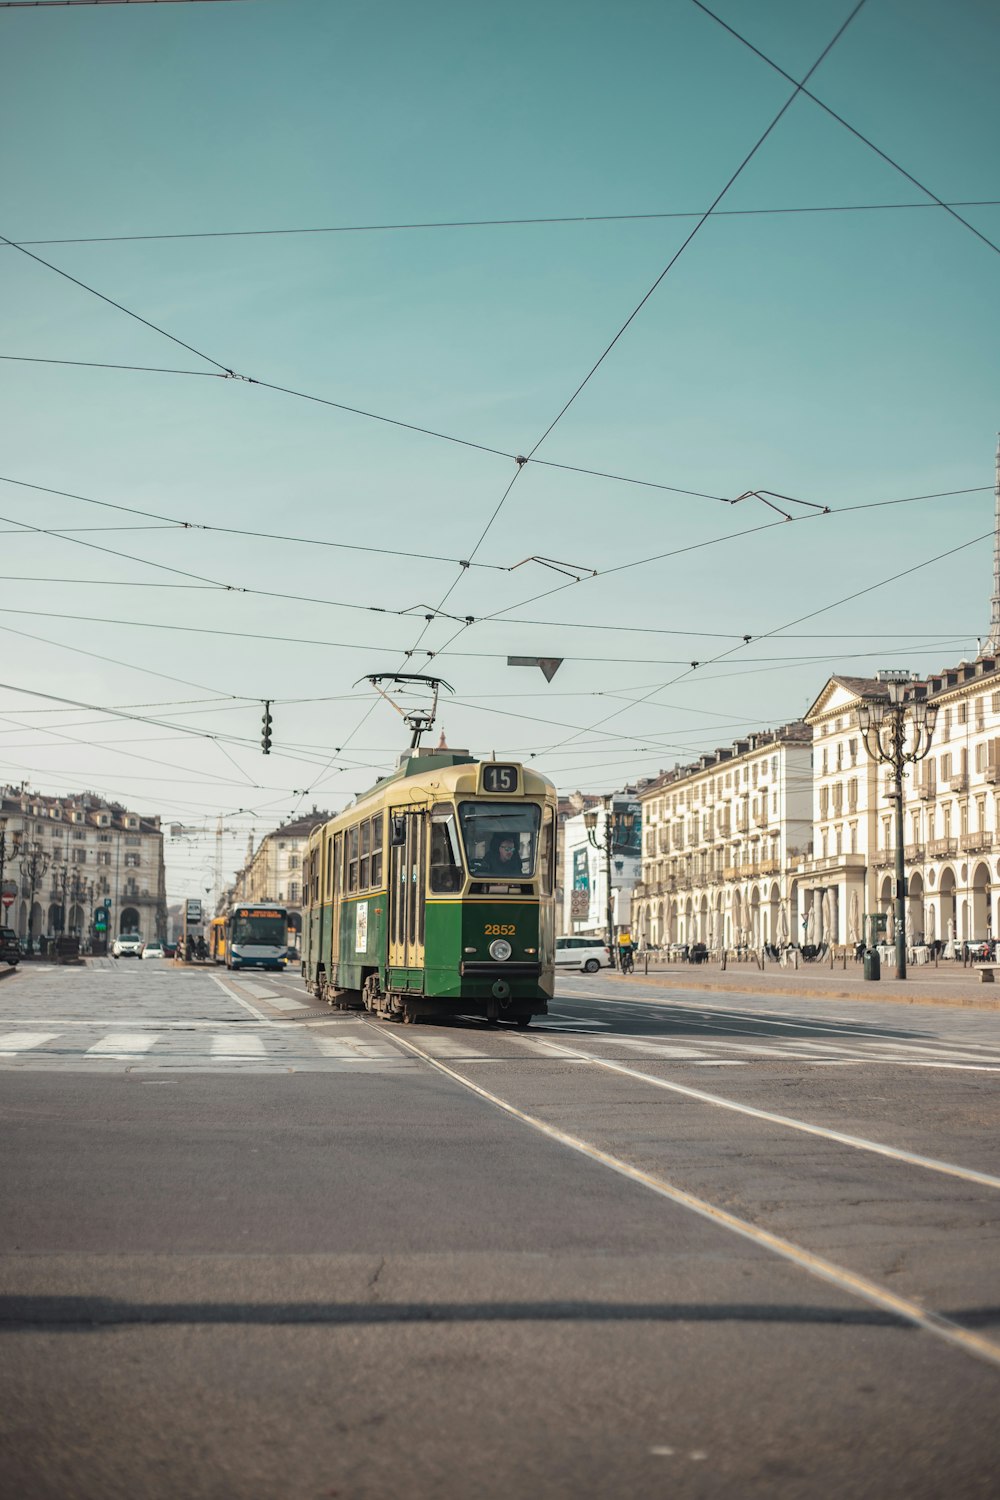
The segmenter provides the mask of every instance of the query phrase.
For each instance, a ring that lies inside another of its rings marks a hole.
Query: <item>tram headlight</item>
[[[492,958],[497,961],[505,961],[510,958],[512,951],[512,945],[505,939],[497,939],[489,945],[489,952]]]

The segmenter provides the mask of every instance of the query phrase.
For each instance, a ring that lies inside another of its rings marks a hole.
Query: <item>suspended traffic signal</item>
[[[269,755],[271,746],[271,728],[272,722],[270,710],[270,706],[271,700],[265,701],[264,712],[262,720],[262,733],[261,742],[263,755]]]

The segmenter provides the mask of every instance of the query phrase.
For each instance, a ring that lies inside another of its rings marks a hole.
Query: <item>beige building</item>
[[[809,854],[812,836],[812,729],[798,721],[776,730],[759,732],[702,756],[697,763],[667,771],[639,787],[643,834],[642,879],[633,892],[633,924],[640,943],[658,946],[703,943],[711,949],[794,940],[799,918],[795,887],[790,875],[793,862]]]
[[[1000,935],[1000,668],[994,657],[981,657],[912,684],[906,689],[906,700],[925,699],[939,710],[930,752],[922,762],[907,767],[903,777],[907,932],[911,942],[982,940]],[[834,676],[805,716],[815,731],[814,857],[797,871],[802,903],[818,941],[855,942],[863,938],[862,919],[865,912],[889,913],[894,891],[895,831],[889,768],[868,759],[858,724],[859,706],[887,698],[886,687],[877,680]]]
[[[237,874],[231,897],[231,902],[276,902],[284,904],[289,909],[289,928],[301,932],[302,882],[302,865],[309,835],[313,828],[329,820],[334,814],[319,811],[314,807],[311,812],[272,831],[262,838],[255,851],[249,850],[246,864]]]
[[[0,789],[0,830],[5,836],[4,878],[17,882],[17,897],[4,919],[24,938],[54,937],[63,931],[89,940],[95,908],[110,900],[108,930],[111,937],[123,932],[139,932],[144,941],[165,937],[166,909],[163,838],[158,817],[147,818],[89,792],[57,798],[10,786]]]

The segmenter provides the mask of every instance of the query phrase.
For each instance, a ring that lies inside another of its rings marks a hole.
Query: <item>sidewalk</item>
[[[648,989],[770,995],[788,995],[844,1000],[958,1007],[982,1010],[1000,1010],[1000,984],[983,984],[979,970],[946,960],[937,969],[932,965],[909,965],[905,982],[889,977],[884,967],[881,981],[864,981],[861,964],[849,959],[845,970],[841,961],[804,963],[796,970],[768,962],[762,972],[754,962],[730,963],[725,971],[716,963],[696,964],[679,963],[650,966],[647,977],[640,958],[633,975],[623,976],[616,971],[601,970],[602,981],[610,979],[623,988]]]

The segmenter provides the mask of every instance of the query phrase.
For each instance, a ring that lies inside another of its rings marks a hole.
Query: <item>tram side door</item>
[[[409,807],[390,809],[389,939],[388,944],[389,968],[395,970],[422,971],[424,967],[427,815],[426,809]],[[419,983],[409,979],[407,987],[418,988],[422,982],[422,975]]]

